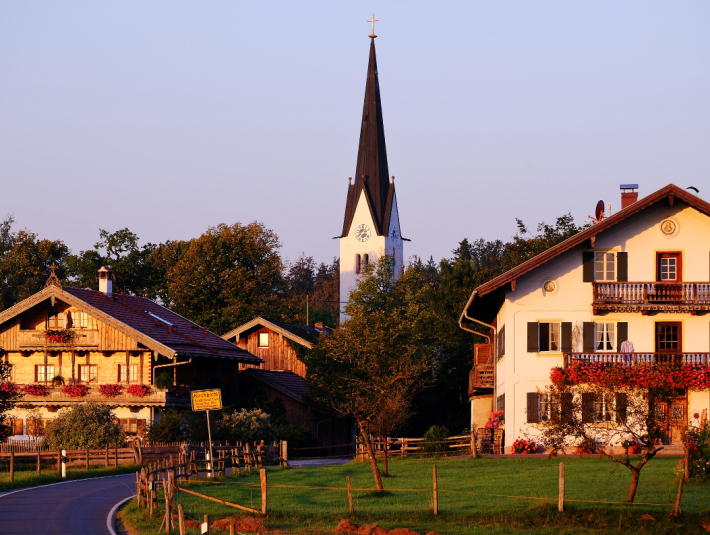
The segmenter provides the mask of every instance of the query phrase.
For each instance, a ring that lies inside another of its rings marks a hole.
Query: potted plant
[[[511,452],[515,454],[524,454],[535,453],[537,446],[536,442],[526,440],[518,437],[511,447]]]
[[[576,449],[578,454],[591,454],[596,453],[597,447],[596,443],[593,439],[587,438],[581,442],[577,445]]]
[[[55,387],[64,386],[65,382],[63,377],[59,375],[52,377],[52,387]]]
[[[638,448],[636,441],[632,436],[630,436],[623,441],[621,445],[625,450],[627,455],[630,454],[635,454]]]

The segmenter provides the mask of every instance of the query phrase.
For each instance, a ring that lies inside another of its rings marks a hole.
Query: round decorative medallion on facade
[[[675,238],[679,234],[680,230],[680,225],[678,221],[675,217],[664,217],[660,222],[658,226],[660,232],[663,237],[670,239]]]
[[[548,278],[543,280],[542,285],[543,295],[547,296],[556,294],[559,290],[559,282],[556,280]]]

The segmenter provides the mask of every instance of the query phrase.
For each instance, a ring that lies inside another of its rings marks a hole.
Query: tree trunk
[[[384,475],[388,477],[389,476],[388,469],[388,439],[386,436],[384,439]]]
[[[375,453],[372,447],[372,444],[367,434],[366,430],[358,418],[358,425],[360,429],[360,434],[366,446],[370,461],[370,463],[374,478],[377,491],[381,492],[384,490],[380,474],[378,469],[376,460]]]
[[[635,495],[638,485],[640,474],[640,470],[636,468],[628,466],[632,473],[632,478],[631,482],[628,496],[627,501],[632,502],[634,501]]]

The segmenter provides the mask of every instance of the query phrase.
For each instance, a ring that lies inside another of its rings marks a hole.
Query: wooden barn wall
[[[306,374],[306,366],[298,357],[292,345],[296,343],[265,327],[248,334],[248,336],[239,339],[237,346],[264,360],[264,362],[259,365],[242,364],[240,369],[255,368],[267,370],[284,371],[291,371],[300,376],[305,378]],[[261,333],[269,333],[269,348],[258,348],[258,335]]]
[[[19,318],[16,318],[0,326],[0,347],[5,351],[19,351],[19,341],[20,323]]]

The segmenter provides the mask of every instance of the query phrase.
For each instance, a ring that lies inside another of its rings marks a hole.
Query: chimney
[[[110,266],[103,266],[98,270],[99,276],[99,291],[106,294],[108,297],[112,297],[112,292],[113,272]]]
[[[640,186],[637,184],[621,184],[620,189],[622,190],[621,197],[621,208],[622,210],[634,203],[638,200],[638,192],[636,191]]]

